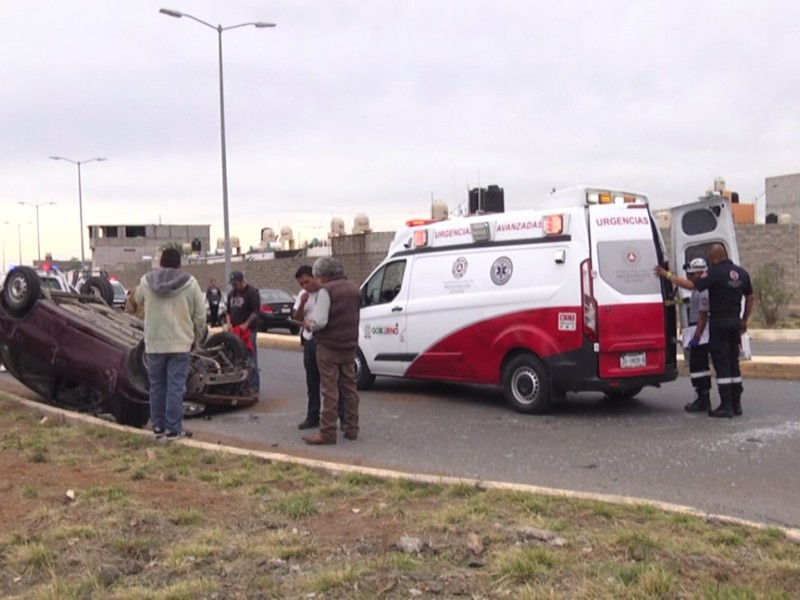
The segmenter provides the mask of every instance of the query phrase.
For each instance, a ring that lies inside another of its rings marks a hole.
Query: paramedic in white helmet
[[[689,327],[687,334],[691,336],[686,342],[689,353],[689,366],[691,382],[695,392],[695,399],[684,407],[687,412],[709,412],[711,408],[710,400],[711,376],[709,358],[709,336],[706,330],[708,322],[709,308],[709,295],[708,290],[701,291],[693,289],[689,298],[688,315],[688,323]],[[707,264],[704,258],[694,258],[685,268],[689,280],[693,282],[704,274],[707,269]]]

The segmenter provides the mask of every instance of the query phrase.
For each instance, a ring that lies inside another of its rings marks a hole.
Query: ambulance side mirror
[[[562,249],[555,251],[554,260],[555,264],[564,264],[566,261],[566,250]]]

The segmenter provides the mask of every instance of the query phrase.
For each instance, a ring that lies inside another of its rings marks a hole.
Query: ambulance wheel
[[[370,388],[373,384],[375,380],[375,376],[371,374],[361,351],[357,348],[355,360],[356,370],[356,385],[358,390],[365,390]]]
[[[546,412],[550,408],[552,400],[550,382],[547,372],[541,360],[531,354],[517,355],[507,363],[503,370],[503,387],[505,398],[508,404],[518,412],[529,414],[538,414]]]

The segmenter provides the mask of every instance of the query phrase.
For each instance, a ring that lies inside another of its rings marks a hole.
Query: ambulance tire
[[[375,376],[371,374],[362,353],[360,349],[356,349],[355,366],[356,364],[356,384],[357,390],[366,390],[371,388],[375,380]]]
[[[543,363],[536,356],[529,354],[522,354],[513,358],[505,365],[502,376],[504,396],[508,404],[518,412],[529,414],[540,414],[549,410],[552,403],[552,397],[550,379]]]

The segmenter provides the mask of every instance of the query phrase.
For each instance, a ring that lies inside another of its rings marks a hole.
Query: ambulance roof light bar
[[[600,204],[600,205],[613,204],[619,205],[624,204],[647,204],[646,198],[640,195],[620,193],[599,190],[597,191],[587,191],[586,196],[586,201],[587,205]]]
[[[488,222],[479,222],[470,224],[472,236],[474,242],[482,242],[491,241],[491,230]]]

